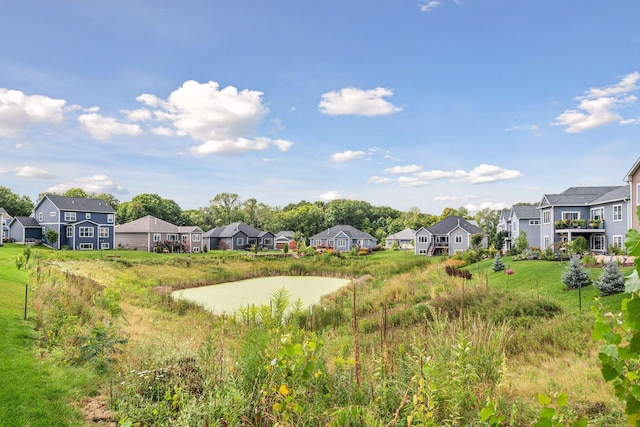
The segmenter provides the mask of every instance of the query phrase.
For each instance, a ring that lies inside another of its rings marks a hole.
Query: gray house
[[[42,226],[32,217],[22,216],[17,216],[12,218],[8,225],[8,234],[10,241],[18,243],[41,243],[43,234]]]
[[[583,236],[587,241],[588,249],[593,252],[600,253],[605,253],[610,245],[624,249],[624,242],[627,231],[632,227],[633,213],[630,205],[631,189],[630,185],[622,186],[578,187],[571,187],[559,194],[544,194],[539,206],[541,222],[540,235],[543,249],[551,246],[555,249],[564,242],[573,241],[579,236]]]
[[[136,249],[152,252],[162,251],[171,253],[176,252],[198,253],[203,251],[203,236],[204,232],[197,226],[178,226],[150,215],[132,221],[115,227],[115,240],[117,248]]]
[[[216,227],[204,233],[203,238],[210,249],[246,250],[257,245],[262,248],[273,250],[275,248],[274,237],[273,233],[258,230],[243,222],[235,222],[225,226]]]
[[[399,232],[389,235],[385,240],[385,248],[392,248],[395,244],[397,248],[402,249],[414,249],[415,229],[407,228]]]
[[[481,246],[486,248],[488,243],[488,238],[475,223],[458,216],[450,216],[429,227],[423,227],[416,231],[415,236],[415,254],[431,256],[432,255],[452,255],[458,252],[466,251],[472,247],[472,236],[478,234],[483,234]]]
[[[4,208],[0,207],[0,247],[5,242],[3,241],[8,240],[9,236],[9,230],[8,225],[12,218],[7,212]]]
[[[530,248],[540,248],[540,212],[537,206],[525,205],[514,205],[511,209],[502,211],[500,217],[498,225],[498,231],[502,231],[505,237],[503,251],[507,252],[511,250],[518,238],[523,232],[526,233],[527,240]]]
[[[283,249],[284,245],[289,245],[290,242],[295,240],[295,233],[292,231],[285,230],[287,231],[281,231],[275,234],[275,248],[278,249]]]
[[[640,206],[640,157],[634,164],[625,177],[625,181],[628,182],[630,198],[627,215],[631,220],[630,227],[640,232],[640,225],[637,213],[638,209]]]
[[[317,248],[331,248],[337,251],[348,251],[354,247],[361,249],[374,249],[377,243],[377,239],[367,233],[363,232],[352,226],[348,225],[337,225],[310,237],[310,246]]]

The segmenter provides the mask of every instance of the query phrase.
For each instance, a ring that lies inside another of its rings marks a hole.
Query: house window
[[[347,240],[345,239],[337,239],[336,243],[336,247],[346,247],[347,245]]]
[[[179,241],[178,235],[176,234],[168,234],[167,236],[167,240],[171,242],[175,242]]]
[[[533,220],[529,220],[529,225],[532,226],[536,226],[540,225],[540,220],[538,219],[531,219]]]
[[[79,237],[84,238],[90,238],[94,237],[94,228],[90,227],[79,227]]]
[[[601,220],[604,216],[604,208],[602,207],[599,208],[591,209],[590,215],[591,215],[590,219],[597,220]]]
[[[239,246],[243,246],[244,244],[244,238],[240,237],[239,236],[236,240],[236,245]]]
[[[156,242],[160,242],[161,240],[161,234],[159,233],[155,233],[153,236],[153,241]]]
[[[419,236],[418,237],[418,242],[421,243],[429,243],[429,236],[427,235],[421,235]]]
[[[271,246],[273,244],[273,240],[270,238],[264,238],[263,241],[264,245],[267,246]]]
[[[199,242],[201,239],[201,235],[199,234],[196,234],[192,235],[192,240],[195,242]]]
[[[53,212],[50,212],[50,217],[54,217],[56,216],[56,212],[55,211],[51,211]]]
[[[592,236],[591,241],[591,249],[595,251],[604,251],[605,249],[605,236],[603,235],[598,235],[596,236]]]
[[[91,243],[80,243],[79,248],[82,250],[92,250],[93,248],[93,244]]]
[[[455,243],[457,244],[461,244],[463,241],[463,239],[461,235],[456,235],[455,238]]]
[[[85,219],[91,219],[91,213],[86,213],[85,215]]]
[[[622,205],[614,205],[613,208],[613,221],[622,221]]]
[[[544,236],[544,248],[546,248],[550,246],[550,237],[548,236]]]
[[[575,220],[580,219],[580,212],[574,211],[570,211],[564,212],[563,210],[562,215],[562,219],[571,220]]]
[[[38,214],[38,221],[41,222],[43,221],[43,214],[44,213],[40,212]]]
[[[68,238],[72,238],[73,236],[73,228],[71,227],[67,227],[66,230],[66,237]]]
[[[425,249],[419,249],[418,252],[419,255],[425,255],[427,254],[427,250]]]
[[[100,247],[103,251],[104,250],[110,249],[110,244],[107,242],[102,242]]]
[[[619,248],[623,248],[623,236],[621,235],[614,235],[613,238],[613,246]]]
[[[109,236],[109,228],[105,227],[99,227],[98,232],[99,230],[99,237],[104,238],[108,238]]]
[[[109,223],[113,223],[114,221],[114,215],[112,214],[108,214],[107,217],[107,222]]]
[[[545,210],[542,212],[543,218],[543,223],[546,224],[550,224],[551,220],[550,221],[551,216],[550,214],[550,210]]]
[[[200,248],[197,246],[196,245],[193,249],[194,254],[195,253],[199,253],[200,252]]]
[[[64,216],[64,220],[67,221],[75,221],[76,219],[76,212],[65,212]]]

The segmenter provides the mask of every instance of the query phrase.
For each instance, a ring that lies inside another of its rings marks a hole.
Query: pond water
[[[299,298],[305,307],[318,303],[322,296],[329,294],[348,284],[351,280],[333,278],[306,276],[275,276],[258,278],[187,289],[173,292],[172,296],[178,299],[182,298],[199,304],[215,314],[231,314],[239,308],[254,305],[269,305],[274,292],[283,288],[289,293],[290,303],[294,302]]]

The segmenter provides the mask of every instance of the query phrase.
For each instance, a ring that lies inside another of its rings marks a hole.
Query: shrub
[[[504,270],[506,267],[499,253],[498,252],[495,256],[494,261],[492,265],[492,270],[495,272]]]
[[[563,272],[561,278],[562,282],[566,287],[568,289],[575,289],[586,286],[590,283],[590,276],[588,272],[583,267],[578,256],[573,256],[571,259],[565,272]]]
[[[593,282],[593,286],[600,291],[600,296],[605,296],[623,292],[625,289],[625,280],[624,276],[620,270],[617,262],[615,259],[611,259],[604,267],[598,279]]]

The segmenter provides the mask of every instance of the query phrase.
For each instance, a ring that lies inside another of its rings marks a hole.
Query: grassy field
[[[0,417],[7,426],[84,425],[80,408],[85,398],[101,392],[111,396],[109,403],[123,423],[144,420],[143,425],[201,425],[214,414],[229,425],[270,425],[275,420],[291,426],[298,415],[279,409],[286,401],[283,386],[306,381],[305,388],[323,386],[318,402],[294,401],[327,425],[356,408],[361,420],[373,415],[389,425],[405,425],[407,416],[421,414],[420,406],[411,403],[411,397],[433,400],[440,425],[462,425],[459,420],[473,418],[488,395],[521,426],[535,418],[535,394],[568,392],[574,413],[589,414],[594,426],[615,426],[620,420],[620,407],[600,375],[596,354],[597,344],[590,341],[591,312],[597,292],[591,285],[582,289],[582,312],[577,291],[565,291],[560,279],[567,263],[503,259],[514,275],[491,271],[492,259],[468,267],[474,277],[469,283],[444,275],[443,259],[428,259],[400,251],[384,251],[361,257],[316,256],[297,259],[250,258],[246,253],[212,251],[204,254],[172,255],[127,251],[82,252],[33,249],[30,273],[16,269],[15,258],[23,252],[23,246],[9,245],[0,248],[0,346],[3,350],[0,371]],[[167,290],[269,275],[325,275],[358,278],[353,285],[325,298],[312,317],[304,310],[285,320],[259,308],[235,318],[212,316],[195,306],[170,300]],[[104,353],[92,353],[90,363],[79,363],[78,345],[90,336]],[[30,293],[29,320],[23,321],[25,284],[33,282],[36,263],[40,276],[38,290]],[[282,354],[292,364],[278,374],[263,368],[269,364],[269,354]],[[617,310],[624,295],[599,299],[605,310]],[[414,381],[430,369],[431,392]],[[303,353],[285,353],[289,339],[298,339]],[[306,354],[306,344],[322,342],[322,352]],[[296,371],[312,361],[317,372],[308,380],[306,370]],[[208,384],[207,400],[198,394],[198,384]],[[354,305],[358,322],[357,337],[352,325]],[[164,379],[146,377],[149,372],[163,372]],[[118,337],[127,338],[127,345],[117,346]],[[160,393],[147,396],[147,386]],[[268,414],[262,420],[250,414]],[[593,279],[601,270],[590,269]]]

